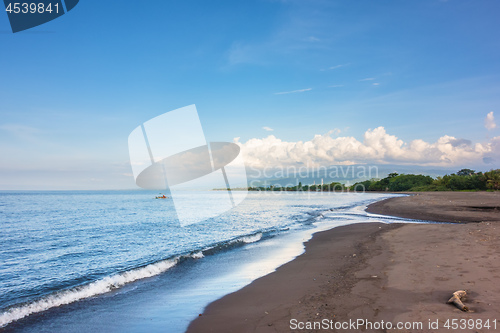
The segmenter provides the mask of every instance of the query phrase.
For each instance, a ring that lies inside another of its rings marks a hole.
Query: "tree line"
[[[351,186],[352,190],[359,191],[363,190],[368,191],[389,191],[393,192],[404,191],[473,191],[500,190],[500,169],[492,170],[484,173],[475,171],[470,169],[462,169],[456,173],[435,178],[423,175],[403,174],[392,173],[380,180],[374,179],[356,183]]]
[[[469,169],[462,169],[456,173],[435,178],[425,175],[406,174],[390,173],[387,177],[380,179],[372,179],[356,183],[351,186],[347,186],[339,182],[333,182],[328,184],[318,185],[304,185],[300,182],[295,186],[285,186],[277,185],[254,187],[249,187],[248,190],[253,191],[310,191],[333,192],[342,192],[351,191],[355,192],[372,191],[388,191],[392,192],[411,191],[473,191],[500,190],[500,169],[491,170],[487,172],[479,172]]]

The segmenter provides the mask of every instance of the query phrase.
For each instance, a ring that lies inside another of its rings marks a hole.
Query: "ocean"
[[[363,211],[367,204],[395,195],[385,194],[271,192],[250,192],[242,204],[224,214],[201,223],[181,227],[178,223],[172,201],[154,199],[158,192],[138,190],[126,191],[30,191],[26,192],[0,191],[0,330],[22,332],[116,332],[182,332],[208,303],[240,288],[261,276],[266,275],[303,252],[303,243],[315,232],[346,224],[373,221],[383,222],[404,221],[397,218],[374,216]]]

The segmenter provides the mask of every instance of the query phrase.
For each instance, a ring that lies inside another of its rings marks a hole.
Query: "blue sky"
[[[0,14],[0,132],[0,189],[135,188],[128,160],[127,136],[138,125],[164,112],[195,103],[208,141],[232,141],[236,137],[245,148],[253,138],[259,149],[249,153],[249,160],[255,165],[267,166],[280,160],[262,160],[257,154],[269,155],[272,146],[289,151],[300,142],[312,142],[315,135],[337,138],[353,138],[364,145],[359,151],[371,150],[359,158],[333,153],[338,163],[390,163],[454,166],[468,165],[485,170],[495,166],[495,156],[500,156],[499,127],[484,128],[486,115],[493,111],[493,117],[500,115],[500,39],[499,2],[494,0],[348,1],[150,1],[146,3],[83,0],[71,12],[53,21],[30,30],[12,35],[6,14]],[[430,144],[416,155],[408,151],[382,154],[366,141],[366,133],[380,127],[376,138],[385,145],[392,136],[403,141],[404,150],[416,139]],[[462,151],[444,152],[444,135],[465,142]],[[320,147],[330,151],[341,149],[340,139]],[[316,159],[315,155],[302,151],[304,158]],[[283,163],[292,163],[288,154]],[[490,164],[481,162],[486,155]]]

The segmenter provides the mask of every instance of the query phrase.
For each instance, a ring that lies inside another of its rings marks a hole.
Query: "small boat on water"
[[[160,196],[156,196],[155,199],[168,199],[169,197],[165,195],[160,193]]]

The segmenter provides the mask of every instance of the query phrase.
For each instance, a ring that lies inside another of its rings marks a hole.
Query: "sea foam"
[[[0,328],[12,322],[23,318],[32,314],[44,311],[59,306],[69,304],[87,298],[106,293],[130,283],[138,280],[155,276],[164,272],[175,266],[179,262],[179,257],[165,260],[111,276],[98,280],[89,284],[56,293],[30,303],[14,307],[0,314]]]
[[[257,234],[241,237],[240,240],[245,243],[252,243],[260,241],[263,235],[262,233],[257,233]]]

